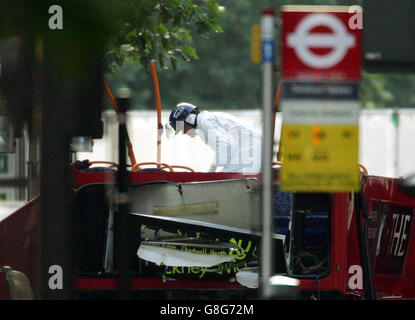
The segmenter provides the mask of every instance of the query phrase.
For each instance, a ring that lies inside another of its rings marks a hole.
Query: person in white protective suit
[[[176,133],[182,132],[191,137],[199,136],[215,153],[214,161],[209,171],[216,171],[217,168],[222,167],[221,172],[228,172],[257,173],[261,171],[262,138],[260,134],[235,116],[222,112],[216,112],[200,111],[199,108],[189,103],[179,103],[171,112],[169,120],[170,127],[174,129]]]

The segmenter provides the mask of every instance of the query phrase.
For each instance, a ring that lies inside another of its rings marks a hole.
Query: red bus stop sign
[[[348,12],[347,7],[310,7],[284,6],[282,12],[283,27],[282,32],[282,76],[284,80],[317,81],[358,81],[361,77],[361,30],[349,23],[354,14]]]

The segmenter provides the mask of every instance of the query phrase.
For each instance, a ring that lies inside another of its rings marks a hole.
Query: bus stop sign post
[[[262,64],[263,81],[263,133],[264,141],[262,159],[263,168],[262,177],[263,182],[262,195],[262,231],[261,254],[261,295],[263,299],[268,299],[272,297],[272,292],[269,280],[272,275],[273,252],[272,247],[273,220],[272,199],[272,169],[273,147],[273,103],[272,99],[273,87],[273,80],[272,73],[275,47],[274,38],[274,21],[275,11],[271,9],[267,9],[262,12],[261,17]]]

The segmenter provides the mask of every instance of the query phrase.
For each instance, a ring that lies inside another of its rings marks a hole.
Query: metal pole
[[[41,150],[40,189],[41,213],[38,217],[41,237],[40,255],[41,259],[40,280],[41,298],[46,300],[57,299],[72,299],[74,291],[72,285],[73,266],[71,237],[72,231],[72,221],[70,213],[72,209],[72,201],[70,171],[68,157],[70,153],[70,137],[69,133],[71,126],[71,108],[76,102],[74,91],[68,90],[71,85],[59,76],[58,65],[48,65],[44,63],[43,68],[43,90],[41,96]],[[50,48],[50,41],[44,45],[45,61],[50,61],[52,52]]]
[[[272,275],[273,256],[272,243],[273,226],[272,187],[272,168],[273,146],[273,100],[272,102],[273,86],[272,72],[274,56],[274,19],[275,11],[271,9],[267,9],[262,12],[261,21],[261,27],[263,71],[263,137],[264,141],[262,162],[263,166],[262,179],[263,188],[262,189],[262,197],[263,201],[262,206],[263,211],[262,230],[261,255],[261,280],[262,278],[261,294],[262,298],[266,299],[270,298],[272,294],[269,279]]]
[[[115,244],[116,255],[119,273],[119,285],[117,298],[121,300],[127,300],[131,298],[130,293],[129,257],[129,247],[130,232],[128,220],[129,209],[128,192],[127,183],[128,185],[128,176],[126,164],[127,153],[126,134],[126,113],[129,108],[130,100],[130,90],[125,88],[119,90],[117,99],[119,110],[119,156],[118,179],[117,183],[118,189],[117,204],[118,202],[118,209],[115,216]]]

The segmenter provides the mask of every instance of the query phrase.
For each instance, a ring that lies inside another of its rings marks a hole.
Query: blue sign
[[[275,46],[274,45],[274,40],[263,40],[262,43],[262,61],[268,63],[272,63],[274,59]]]

